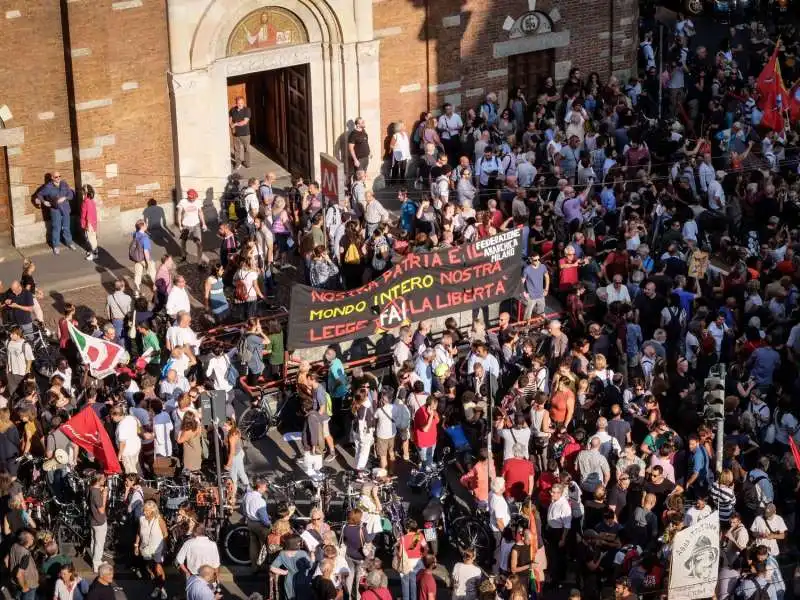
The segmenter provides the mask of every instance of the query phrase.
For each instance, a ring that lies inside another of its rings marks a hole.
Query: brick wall
[[[32,221],[42,219],[30,202],[23,206],[18,200],[33,193],[47,171],[58,170],[74,186],[89,182],[97,189],[104,226],[111,230],[120,227],[119,212],[141,210],[151,197],[163,203],[171,199],[174,181],[172,123],[167,76],[169,68],[169,51],[165,0],[0,0],[0,50],[5,58],[0,63],[0,106],[7,105],[14,115],[5,128],[24,127],[24,143],[7,149],[10,185],[0,185],[0,233],[9,221],[2,216],[16,193],[14,225],[18,233],[25,227],[40,237],[41,226],[35,227]],[[16,240],[18,246],[45,240]]]
[[[97,186],[107,210],[140,210],[151,196],[162,202],[170,199],[174,179],[172,133],[167,76],[169,57],[165,0],[131,0],[96,2],[81,0],[68,4],[69,29],[80,163],[81,181]]]
[[[438,108],[446,101],[452,102],[461,110],[478,105],[485,94],[493,90],[505,99],[508,85],[508,58],[493,58],[493,43],[508,40],[508,33],[503,27],[508,16],[514,20],[529,10],[529,0],[494,0],[488,4],[483,0],[373,0],[375,36],[381,38],[381,117],[386,124],[403,118],[409,128],[419,117],[421,111]],[[636,29],[639,8],[634,0],[537,0],[535,8],[549,14],[556,6],[560,17],[555,24],[553,31],[570,30],[570,46],[554,50],[558,76],[565,76],[570,67],[579,67],[585,75],[596,70],[605,81],[612,72],[621,76],[635,63]]]
[[[37,211],[29,199],[41,182],[43,173],[52,169],[56,149],[70,146],[70,132],[60,9],[59,3],[51,0],[0,0],[0,83],[0,106],[7,106],[14,118],[4,123],[6,130],[21,128],[22,140],[9,141],[6,151],[8,158],[8,170],[0,160],[0,170],[4,171],[0,188],[0,232],[10,233],[12,194],[20,217],[14,223],[20,227],[41,219],[41,212]],[[68,177],[72,171],[71,156],[67,161],[58,166]]]

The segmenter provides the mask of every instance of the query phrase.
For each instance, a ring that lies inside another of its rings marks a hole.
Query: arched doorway
[[[378,40],[374,40],[371,18],[357,26],[371,11],[371,0],[361,0],[333,5],[324,0],[213,0],[205,9],[194,0],[170,0],[171,82],[178,154],[176,164],[180,189],[203,189],[216,200],[230,182],[232,171],[228,111],[236,93],[249,97],[258,110],[253,119],[256,149],[263,149],[275,162],[318,179],[320,152],[341,158],[348,122],[361,115],[371,131],[380,131]],[[238,91],[229,90],[229,86],[241,86]]]
[[[308,63],[230,77],[227,81],[228,106],[233,107],[239,97],[244,99],[250,118],[248,126],[251,161],[249,167],[259,173],[258,166],[263,165],[262,171],[276,171],[280,178],[281,172],[301,175],[307,179],[312,175],[311,142],[311,107],[310,72]],[[268,7],[253,11],[234,27],[227,44],[227,56],[236,56],[288,46],[308,43],[308,33],[296,15],[280,7]],[[234,143],[233,162],[238,163]]]

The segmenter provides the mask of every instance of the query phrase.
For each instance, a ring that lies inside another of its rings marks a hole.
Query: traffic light
[[[708,421],[714,421],[723,420],[725,415],[724,403],[725,399],[724,379],[714,376],[710,376],[704,380],[703,403],[704,408],[703,413],[704,419]]]

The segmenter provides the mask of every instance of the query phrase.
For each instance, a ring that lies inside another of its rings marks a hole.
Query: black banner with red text
[[[470,244],[423,254],[409,254],[375,280],[356,289],[343,291],[330,291],[296,284],[292,289],[289,327],[287,347],[291,350],[317,347],[365,337],[420,320],[459,312],[498,302],[519,293],[521,284],[521,264],[522,258],[521,229],[514,229]]]

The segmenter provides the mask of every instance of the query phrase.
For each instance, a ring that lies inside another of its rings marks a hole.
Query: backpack
[[[762,492],[758,483],[766,478],[766,476],[759,476],[752,479],[748,474],[743,483],[741,496],[744,503],[748,508],[755,511],[761,507],[763,500]]]
[[[748,575],[740,578],[734,591],[734,597],[738,600],[770,600],[768,589],[770,584],[768,583],[763,586],[760,585],[755,575]],[[748,596],[744,596],[744,587],[742,584],[748,580],[752,581],[756,588],[755,592]]]
[[[389,255],[389,247],[388,243],[384,237],[380,237],[376,242],[373,249],[372,266],[374,270],[381,271],[386,268]]]
[[[704,332],[701,336],[700,340],[700,345],[699,349],[701,353],[708,356],[712,355],[716,353],[716,343],[712,335],[708,332]]]
[[[134,262],[144,262],[146,259],[145,251],[140,239],[136,234],[134,234],[129,246],[129,258]]]
[[[671,342],[675,342],[679,340],[682,331],[681,318],[681,307],[668,307],[667,310],[670,315],[670,320],[666,327],[667,339]]]
[[[350,243],[346,249],[344,259],[344,264],[360,264],[361,260],[361,256],[358,248],[356,244]]]
[[[240,364],[245,365],[249,363],[253,356],[253,352],[252,348],[248,345],[247,340],[247,335],[245,334],[241,336],[239,341],[237,345],[237,351],[239,358]]]
[[[244,278],[236,278],[234,296],[237,301],[242,302],[247,302],[249,298],[249,293],[250,289],[248,288],[247,283]]]

